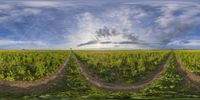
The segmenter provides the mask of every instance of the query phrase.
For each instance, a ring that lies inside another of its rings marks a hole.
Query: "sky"
[[[64,0],[45,0],[33,0],[35,1],[27,0],[12,0],[8,1],[0,1],[0,49],[70,49],[68,48],[77,49],[200,49],[200,1],[196,0]]]

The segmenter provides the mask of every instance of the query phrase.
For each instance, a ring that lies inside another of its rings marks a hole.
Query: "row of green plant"
[[[159,68],[161,64],[162,64],[169,53],[171,51],[153,51],[149,50],[151,51],[75,51],[78,57],[83,63],[87,68],[91,74],[95,75],[101,79],[106,82],[124,82],[129,84],[132,83],[136,82],[140,80],[145,80],[146,76],[147,76],[158,68]]]
[[[65,71],[65,77],[64,79],[53,86],[48,91],[52,92],[50,93],[44,94],[38,97],[41,98],[45,98],[62,99],[73,99],[71,98],[82,99],[102,100],[107,99],[124,99],[131,98],[131,95],[133,95],[133,92],[129,92],[129,93],[121,91],[112,91],[104,89],[98,88],[85,79],[85,78],[79,70],[75,58],[76,60],[75,56],[71,56],[68,64]],[[31,96],[30,98],[32,98]]]
[[[181,51],[176,51],[176,55],[182,65],[185,65],[183,66],[187,68],[185,69],[189,69],[187,70],[193,73],[199,74],[200,76],[200,51],[196,50],[183,50]]]
[[[176,64],[175,54],[174,54],[169,57],[168,62],[166,65],[166,71],[162,74],[161,78],[157,80],[151,85],[147,87],[143,90],[140,91],[142,92],[141,94],[146,96],[155,97],[188,97],[199,97],[199,90],[197,90],[191,87],[192,86],[183,79],[185,78],[181,76],[180,73],[177,68],[177,62]]]
[[[28,50],[25,50],[21,51],[0,51],[0,79],[3,79],[11,81],[17,80],[30,81],[38,79],[42,77],[47,76],[53,73],[54,73],[55,70],[60,67],[60,65],[64,63],[64,62],[67,58],[70,52],[68,51],[40,51]]]
[[[152,84],[143,89],[139,89],[138,91],[122,91],[110,90],[98,88],[89,83],[85,78],[80,72],[78,69],[78,67],[74,57],[71,57],[67,68],[66,69],[66,78],[61,83],[56,85],[58,88],[59,86],[62,91],[58,92],[55,92],[58,90],[56,90],[49,95],[49,94],[41,96],[41,97],[45,97],[46,96],[50,98],[60,98],[58,99],[65,98],[79,98],[84,99],[82,98],[89,99],[95,99],[93,100],[100,99],[98,100],[107,99],[123,99],[121,100],[130,99],[154,99],[158,98],[163,99],[162,97],[166,97],[170,98],[175,97],[182,97],[180,98],[189,97],[193,97],[193,99],[200,96],[199,92],[200,91],[193,88],[189,84],[185,82],[183,77],[181,77],[178,70],[177,69],[176,60],[174,59],[174,55],[171,55],[168,60],[166,66],[166,70],[158,80],[157,80]]]
[[[55,84],[51,87],[47,89],[46,90],[46,94],[43,94],[39,96],[25,97],[27,99],[32,99],[30,98],[36,99],[40,98],[59,99],[57,100],[64,99],[73,99],[71,98],[81,99],[85,98],[86,99],[95,99],[93,100],[100,99],[98,100],[107,99],[120,99],[124,100],[131,99],[155,99],[160,97],[162,98],[159,99],[163,99],[162,97],[182,97],[180,98],[189,97],[199,97],[200,93],[200,91],[194,88],[191,88],[190,84],[189,84],[184,81],[184,77],[181,77],[178,72],[176,62],[174,58],[174,55],[171,55],[166,65],[166,72],[163,73],[160,79],[156,80],[153,84],[137,91],[120,91],[110,90],[98,88],[94,86],[86,80],[84,76],[79,72],[77,64],[74,56],[71,56],[66,68],[65,69],[65,73],[63,80],[61,80],[57,83]],[[117,51],[116,54],[118,54]],[[98,51],[93,51],[96,52]]]

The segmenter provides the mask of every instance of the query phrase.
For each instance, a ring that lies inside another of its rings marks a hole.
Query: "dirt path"
[[[34,93],[38,93],[48,88],[48,86],[49,86],[60,80],[62,80],[63,77],[65,73],[65,70],[64,70],[69,60],[70,54],[69,57],[67,59],[52,75],[44,77],[40,79],[33,81],[12,81],[0,80],[0,92],[3,93],[9,93],[19,95],[26,95],[32,93],[30,94]]]
[[[19,95],[26,95],[30,94],[39,93],[46,90],[47,91],[48,91],[47,88],[59,81],[63,81],[65,74],[65,69],[69,60],[69,58],[71,55],[69,55],[69,56],[65,62],[55,71],[55,73],[50,76],[47,76],[42,78],[35,81],[10,81],[0,80],[0,92],[3,93],[9,93]],[[113,83],[108,83],[104,82],[97,77],[92,76],[91,72],[88,69],[87,71],[87,67],[77,58],[75,53],[73,54],[71,54],[75,57],[80,73],[93,85],[102,88],[110,90],[137,90],[145,87],[151,84],[156,80],[159,79],[166,70],[166,67],[165,67],[169,57],[172,56],[172,53],[168,54],[169,55],[165,57],[164,60],[158,69],[149,75],[147,76],[146,80],[140,81],[130,85],[121,84]],[[178,69],[182,77],[184,77],[188,83],[189,83],[195,87],[200,88],[200,76],[194,74],[187,71],[185,67],[181,65],[175,56],[176,61],[177,63]]]
[[[76,61],[78,65],[78,68],[81,74],[91,83],[95,86],[106,89],[113,90],[136,90],[142,88],[143,88],[148,85],[153,83],[153,82],[161,77],[161,73],[162,74],[166,71],[166,67],[165,66],[168,60],[169,56],[171,56],[171,54],[168,55],[168,56],[164,58],[164,61],[156,71],[151,74],[153,75],[149,75],[147,79],[148,80],[140,81],[142,82],[137,82],[131,85],[125,85],[112,83],[108,83],[104,82],[97,78],[93,76],[91,76],[91,73],[87,70],[85,65],[76,57]],[[76,54],[73,55],[76,56]]]
[[[194,87],[198,88],[199,90],[200,88],[200,76],[195,74],[188,71],[185,66],[183,66],[180,62],[176,57],[177,56],[175,56],[177,67],[178,65],[178,70],[180,74],[184,79],[185,77],[185,79],[187,82],[188,83]]]

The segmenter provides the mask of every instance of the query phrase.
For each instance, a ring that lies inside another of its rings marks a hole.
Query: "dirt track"
[[[65,69],[69,60],[70,55],[66,61],[57,69],[53,75],[45,77],[35,81],[9,81],[1,80],[0,83],[0,92],[3,93],[9,93],[19,95],[26,95],[35,93],[39,93],[45,90],[50,86],[58,81],[62,81],[65,75]],[[169,57],[173,55],[171,54],[169,54],[169,55],[165,57],[163,62],[157,70],[152,73],[152,74],[147,76],[147,79],[130,85],[119,84],[113,83],[108,83],[104,82],[96,77],[92,76],[91,72],[88,71],[86,67],[74,54],[71,55],[75,57],[80,73],[93,85],[102,88],[110,90],[137,90],[145,87],[151,84],[156,80],[159,79],[166,70],[166,67],[165,67]],[[177,67],[179,71],[181,76],[191,85],[200,89],[200,76],[194,74],[187,71],[185,67],[179,63],[179,61],[175,58],[177,63]]]
[[[200,88],[200,76],[190,72],[186,69],[186,67],[181,64],[179,60],[175,57],[177,65],[177,67],[181,76],[188,82],[186,83],[188,83],[194,87],[198,88],[199,90]]]
[[[164,61],[156,71],[151,75],[149,75],[147,79],[143,81],[134,83],[135,84],[129,85],[124,85],[120,84],[108,83],[102,81],[97,78],[93,77],[88,70],[87,70],[85,65],[76,57],[76,61],[78,65],[79,70],[82,75],[86,77],[85,78],[95,86],[106,89],[115,90],[136,90],[142,88],[143,88],[148,85],[153,83],[153,82],[161,77],[161,73],[162,74],[166,71],[166,67],[165,66],[167,62],[170,55],[166,56],[168,57],[165,57]]]
[[[63,77],[65,73],[65,70],[64,70],[69,60],[70,55],[65,62],[55,71],[55,73],[49,76],[44,77],[40,79],[33,81],[11,81],[1,80],[0,83],[0,92],[3,93],[9,93],[19,95],[27,95],[31,93],[37,93],[41,92],[46,89],[51,85],[60,80],[62,80]]]

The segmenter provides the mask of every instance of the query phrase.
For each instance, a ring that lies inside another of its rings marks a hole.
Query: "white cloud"
[[[120,6],[117,8],[111,9],[107,9],[103,12],[97,15],[89,12],[83,13],[78,19],[78,28],[76,33],[67,38],[75,45],[82,44],[86,44],[83,48],[96,48],[111,47],[109,48],[115,47],[117,42],[119,43],[124,41],[131,43],[132,40],[129,38],[132,36],[136,36],[138,40],[135,40],[138,42],[132,42],[131,46],[132,48],[139,47],[144,47],[145,44],[147,48],[161,48],[166,47],[169,42],[172,41],[178,37],[182,36],[187,35],[189,31],[200,23],[200,17],[198,16],[200,8],[197,6],[189,3],[188,5],[184,3],[184,5],[174,4],[161,4],[157,5],[151,4],[145,6],[154,8],[153,10],[151,9],[147,10],[146,8],[141,8],[144,6],[137,5],[137,7],[133,5],[134,6]],[[97,35],[97,31],[100,29],[104,29],[105,25],[109,32],[110,33],[106,34],[102,33],[102,37]],[[115,29],[118,34],[116,35],[111,34],[112,29]],[[127,47],[127,44],[120,44],[119,48]],[[108,41],[110,42],[107,44],[103,44],[99,45],[99,43],[104,42]],[[161,15],[156,15],[155,11],[160,12]]]
[[[71,46],[69,47],[74,47],[72,48],[77,47],[75,46],[79,44],[78,43],[86,42],[91,40],[95,39],[94,32],[95,34],[96,30],[100,28],[101,26],[102,28],[101,22],[100,20],[94,17],[91,13],[87,12],[86,12],[82,14],[77,16],[78,23],[77,21],[78,26],[78,30],[76,32],[78,33],[74,33],[72,34],[67,36],[67,37],[70,41]]]
[[[22,21],[23,19],[21,18],[27,16],[32,15],[36,15],[41,13],[43,11],[41,9],[33,8],[24,8],[23,10],[15,9],[10,10],[8,11],[3,12],[7,14],[7,15],[0,17],[0,23],[9,21],[13,20],[11,21]]]
[[[41,1],[43,0],[39,1],[34,0],[36,1],[31,0],[33,1],[22,1],[16,2],[14,3],[18,5],[17,6],[29,7],[40,8],[59,8],[73,6],[79,5],[79,2],[65,1]]]
[[[13,45],[24,44],[29,45],[33,45],[46,46],[46,43],[45,43],[41,41],[22,41],[8,40],[0,40],[0,46],[6,46]]]
[[[157,37],[156,39],[158,42],[163,40],[164,41],[173,41],[175,38],[183,36],[188,35],[190,31],[192,31],[193,28],[199,25],[200,25],[200,17],[197,15],[200,14],[200,7],[198,7],[194,5],[181,5],[181,6],[177,4],[169,4],[164,6],[163,7],[162,5],[161,10],[163,14],[156,19],[155,22],[156,23],[159,25],[154,29],[157,31],[153,31],[156,33],[155,37]]]
[[[24,11],[24,13],[28,14],[26,15],[33,14],[34,15],[35,14],[39,14],[43,11],[39,9],[27,8],[26,8],[22,11]]]
[[[115,42],[124,41],[128,41],[130,37],[126,37],[124,36],[133,34],[133,29],[132,31],[133,26],[131,20],[129,20],[129,15],[131,11],[127,8],[120,8],[117,10],[109,10],[104,13],[98,17],[93,14],[89,12],[86,12],[82,14],[78,15],[77,19],[78,21],[78,28],[77,32],[68,36],[68,38],[70,41],[71,46],[75,47],[79,44],[81,43],[85,43],[91,41],[105,42],[108,41]],[[99,31],[101,29],[103,30],[105,27],[109,29],[109,32],[113,32],[114,29],[116,32],[115,36],[113,33],[111,36],[106,35],[108,36],[104,37],[106,36],[98,36],[97,31]],[[114,44],[100,45],[98,43],[96,44],[91,44],[90,46],[86,46],[86,48],[103,48],[112,47],[116,46]]]
[[[196,2],[192,0],[139,0],[132,2],[126,2],[121,4],[128,5],[135,5],[140,4],[149,5],[156,6],[167,5],[171,5],[176,4],[181,6],[182,5],[192,5],[199,6],[200,1],[199,3],[198,1]]]
[[[9,4],[0,4],[0,12],[2,10],[6,10],[14,8],[13,7],[13,6]]]
[[[56,1],[24,1],[19,3],[23,4],[24,6],[33,7],[56,7],[60,6],[61,3],[60,3]]]
[[[190,40],[178,39],[180,40],[175,40],[167,44],[168,46],[174,48],[175,47],[179,49],[199,49],[200,45],[199,42],[200,44],[200,40],[196,39],[188,39]]]
[[[86,48],[128,48],[126,47],[135,48],[149,48],[167,46],[178,43],[176,39],[179,37],[188,35],[190,31],[194,27],[199,26],[200,22],[200,7],[197,3],[182,1],[161,1],[163,2],[148,1],[142,2],[138,0],[134,1],[136,2],[119,4],[115,3],[107,5],[103,5],[94,6],[99,3],[95,2],[93,6],[89,5],[76,2],[50,1],[18,1],[8,2],[3,6],[0,5],[0,13],[3,12],[7,14],[0,16],[0,25],[2,22],[17,21],[23,21],[24,16],[29,16],[42,14],[42,13],[47,10],[42,8],[60,8],[66,13],[68,10],[62,8],[68,6],[78,6],[84,9],[78,9],[74,8],[74,12],[79,13],[78,15],[74,16],[75,13],[68,14],[66,20],[73,19],[75,16],[76,21],[72,20],[72,22],[76,23],[77,27],[66,26],[69,30],[74,32],[70,34],[66,33],[67,35],[66,42],[53,47],[56,48],[75,47],[80,44],[91,44],[79,48],[83,49]],[[24,43],[31,44],[31,41],[20,41],[4,40],[0,40],[0,46],[4,44],[26,44]],[[73,7],[68,7],[70,8],[73,12]],[[195,43],[191,39],[190,43]],[[1,10],[2,9],[10,9],[8,10]],[[21,9],[17,9],[18,6]],[[124,42],[121,45],[120,42]],[[61,25],[66,25],[65,23]],[[16,7],[16,9],[12,8]],[[146,45],[146,47],[143,46]]]

